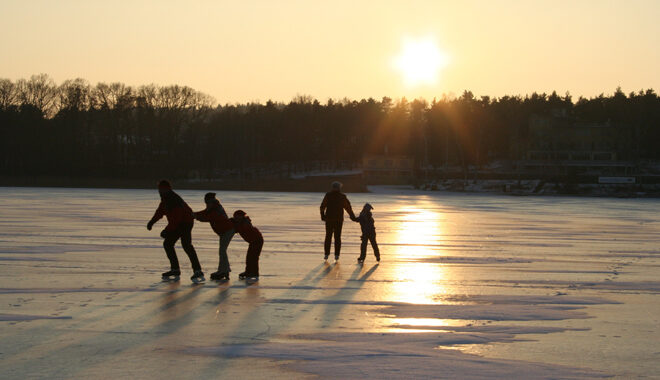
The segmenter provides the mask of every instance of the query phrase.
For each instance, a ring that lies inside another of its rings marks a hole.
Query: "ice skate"
[[[324,254],[324,261],[326,261],[326,263],[329,257],[330,256],[326,254],[325,256]]]
[[[219,272],[219,271],[211,274],[210,278],[212,279],[210,280],[221,281],[228,281],[229,279],[229,274],[225,272]]]
[[[253,275],[246,272],[243,272],[239,274],[239,279],[241,280],[245,280],[249,283],[258,281],[258,275]]]
[[[363,264],[365,260],[366,259],[360,258],[358,258],[357,261],[358,264]]]
[[[205,281],[204,275],[202,271],[195,271],[192,277],[191,276],[191,281],[194,283],[200,283]]]
[[[162,280],[165,281],[178,281],[180,278],[180,271],[178,270],[172,270],[162,273]]]
[[[258,282],[259,278],[258,276],[249,276],[245,278],[246,284],[250,285],[255,283]]]

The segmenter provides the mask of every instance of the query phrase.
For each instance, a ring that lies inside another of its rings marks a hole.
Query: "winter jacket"
[[[225,211],[221,204],[216,200],[213,204],[209,206],[204,210],[196,212],[194,214],[195,219],[204,222],[210,222],[212,228],[216,234],[221,235],[225,232],[230,230],[234,228]]]
[[[251,243],[255,243],[263,240],[263,236],[257,228],[253,226],[249,217],[245,216],[244,218],[240,219],[234,218],[230,218],[230,220],[233,224],[235,230],[246,242]]]
[[[357,218],[357,220],[360,224],[361,230],[363,236],[374,236],[376,233],[374,221],[371,211],[363,210]]]
[[[344,210],[346,210],[351,218],[351,220],[355,218],[351,205],[345,194],[338,191],[333,191],[326,193],[320,207],[321,216],[324,221],[343,221]]]
[[[180,196],[173,191],[170,190],[161,196],[161,201],[150,222],[150,224],[154,224],[165,215],[168,221],[168,223],[164,230],[168,231],[176,231],[182,223],[193,223],[194,219],[192,210]]]

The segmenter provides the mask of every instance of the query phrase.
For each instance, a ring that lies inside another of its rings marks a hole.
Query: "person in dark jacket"
[[[374,221],[371,211],[374,208],[368,203],[366,203],[355,221],[360,223],[362,234],[361,239],[360,256],[358,259],[358,263],[363,263],[366,257],[367,242],[370,242],[374,252],[377,261],[380,262],[380,254],[376,239],[376,233]]]
[[[356,219],[349,201],[345,194],[341,193],[342,184],[339,182],[332,182],[332,191],[326,193],[320,206],[321,219],[325,221],[326,231],[324,249],[324,260],[328,259],[330,252],[332,237],[334,234],[335,246],[335,260],[339,259],[341,247],[341,234],[345,209],[352,221]]]
[[[257,228],[252,225],[251,220],[243,210],[236,210],[233,214],[233,218],[229,219],[232,221],[235,230],[249,245],[246,257],[246,263],[245,272],[239,274],[239,279],[243,279],[254,280],[258,279],[259,273],[259,258],[264,242],[263,236]]]
[[[163,245],[170,263],[171,270],[163,273],[162,278],[167,279],[173,278],[177,280],[180,275],[180,268],[174,245],[180,237],[182,246],[190,260],[194,273],[191,279],[195,282],[200,282],[204,280],[203,273],[195,250],[192,244],[191,232],[193,227],[194,221],[192,210],[180,196],[173,191],[170,183],[166,180],[161,180],[158,184],[158,189],[161,199],[161,201],[153,216],[147,225],[147,229],[151,230],[154,224],[164,216],[166,216],[168,223],[161,235],[164,239]]]
[[[194,213],[194,218],[203,222],[209,222],[213,230],[219,237],[219,258],[218,271],[211,274],[211,280],[229,280],[230,266],[227,253],[227,249],[235,233],[233,224],[229,219],[224,209],[217,198],[215,193],[210,192],[205,194],[204,201],[206,205],[206,209]]]

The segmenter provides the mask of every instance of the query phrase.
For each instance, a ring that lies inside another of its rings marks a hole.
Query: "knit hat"
[[[212,192],[209,192],[205,194],[204,199],[205,203],[209,203],[208,202],[215,199],[216,193]]]
[[[169,181],[164,179],[162,180],[160,180],[158,184],[158,189],[161,190],[172,190],[172,187]]]

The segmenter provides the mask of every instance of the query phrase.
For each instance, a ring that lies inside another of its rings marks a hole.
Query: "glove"
[[[154,223],[151,221],[150,220],[147,224],[147,228],[150,232],[151,231]]]
[[[326,216],[325,215],[321,215],[321,219],[322,221],[326,221]]]
[[[168,234],[168,231],[165,229],[161,231],[160,236],[163,238],[167,238]]]

